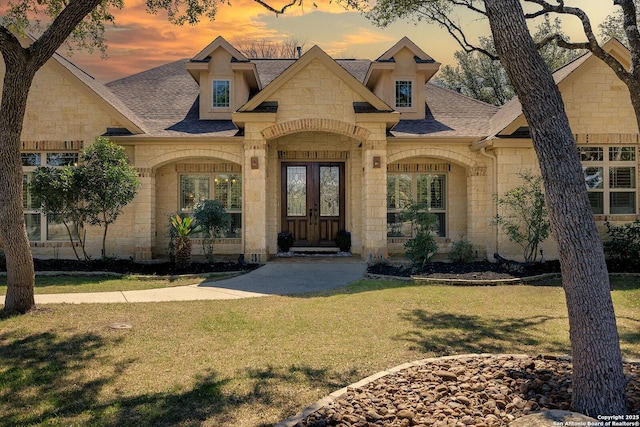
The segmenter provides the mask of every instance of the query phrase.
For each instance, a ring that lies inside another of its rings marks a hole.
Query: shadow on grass
[[[524,347],[536,347],[545,346],[545,351],[556,353],[566,353],[570,350],[563,344],[546,340],[542,341],[530,333],[530,329],[536,328],[548,322],[559,318],[544,316],[536,316],[528,318],[486,319],[478,316],[443,313],[430,313],[419,308],[401,316],[414,325],[413,329],[395,338],[401,341],[406,341],[413,344],[413,348],[426,353],[434,353],[438,355],[447,355],[471,353],[521,353]]]
[[[141,392],[132,396],[130,390],[114,390],[112,384],[119,378],[128,375],[127,366],[136,361],[124,360],[114,366],[112,356],[107,355],[111,347],[127,345],[122,338],[111,338],[90,333],[64,337],[50,332],[25,336],[9,333],[0,334],[0,423],[2,427],[22,425],[73,425],[150,427],[155,426],[200,426],[207,420],[214,420],[214,425],[234,425],[237,421],[237,412],[241,410],[259,413],[259,406],[275,408],[285,417],[299,411],[291,395],[296,386],[312,384],[314,388],[338,389],[356,373],[346,375],[330,370],[296,365],[278,368],[270,367],[239,372],[232,378],[222,378],[214,372],[207,372],[196,378],[192,387],[158,392]],[[237,390],[231,383],[246,382],[247,386]],[[108,397],[115,393],[121,393],[121,397]]]
[[[77,335],[66,338],[61,338],[49,332],[45,332],[15,339],[11,334],[0,334],[0,349],[2,364],[0,371],[0,410],[3,414],[0,424],[8,426],[37,424],[45,421],[79,414],[95,405],[96,397],[104,386],[112,379],[112,375],[119,375],[123,366],[116,366],[109,375],[101,373],[92,378],[82,378],[82,367],[85,362],[99,356],[100,351],[107,344],[103,338],[94,334]]]

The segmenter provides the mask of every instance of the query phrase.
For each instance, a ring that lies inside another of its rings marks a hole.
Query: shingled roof
[[[198,120],[199,89],[197,84],[185,69],[186,59],[173,62],[108,83],[107,88],[121,100],[140,120],[147,131],[147,136],[233,136],[238,131],[230,120]],[[429,83],[425,86],[427,103],[427,116],[425,120],[402,120],[392,131],[392,135],[398,137],[426,136],[447,137],[470,137],[479,138],[488,134],[490,118],[496,113],[498,108]],[[268,85],[288,68],[295,63],[296,59],[253,59],[263,88]],[[372,61],[359,59],[339,59],[335,61],[359,81],[363,83]]]

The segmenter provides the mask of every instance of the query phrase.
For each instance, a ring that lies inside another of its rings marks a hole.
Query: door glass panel
[[[287,166],[287,216],[306,216],[306,206],[307,196],[306,192],[307,186],[307,181],[306,166]]]
[[[326,217],[330,216],[334,217],[340,215],[339,192],[339,167],[335,166],[320,166],[320,217]]]

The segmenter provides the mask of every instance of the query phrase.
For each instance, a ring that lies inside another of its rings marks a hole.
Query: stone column
[[[363,143],[362,158],[363,175],[362,186],[362,226],[363,258],[367,260],[372,257],[387,256],[387,221],[386,192],[387,185],[386,158],[386,137],[383,131],[382,133],[373,134]]]
[[[491,260],[496,249],[493,237],[495,230],[490,224],[492,220],[492,215],[495,215],[493,205],[493,190],[488,168],[483,166],[478,166],[467,169],[467,240],[473,244],[474,248],[480,258],[486,257]]]
[[[245,130],[243,177],[243,228],[245,261],[252,263],[265,263],[267,259],[267,203],[266,199],[268,170],[267,165],[267,144],[258,129],[251,131],[249,124]]]
[[[155,173],[154,169],[140,168],[138,169],[141,185],[135,199],[135,213],[134,228],[135,250],[135,261],[152,260],[152,252],[155,245],[156,226],[155,219],[156,203],[155,198],[156,192],[155,177]]]

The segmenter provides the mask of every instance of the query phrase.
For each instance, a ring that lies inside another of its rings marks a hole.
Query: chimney
[[[296,46],[297,53],[297,57],[300,58],[302,54],[302,47],[298,46],[297,48]]]

